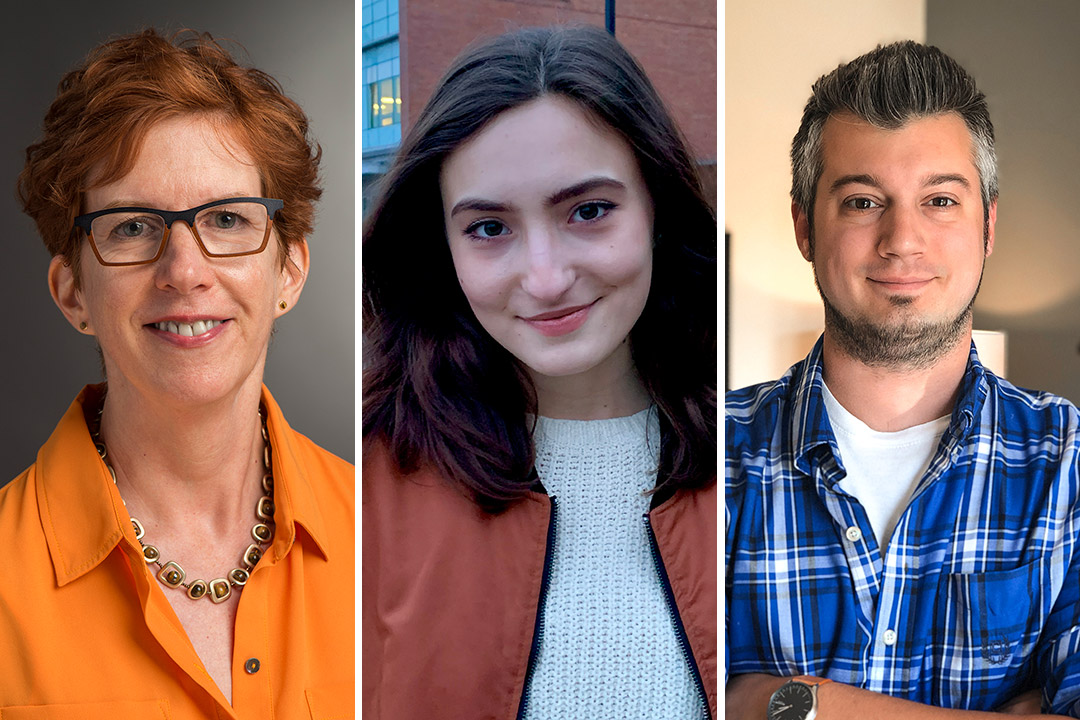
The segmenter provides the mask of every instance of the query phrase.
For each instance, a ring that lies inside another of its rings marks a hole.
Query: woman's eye
[[[574,209],[570,218],[571,222],[587,222],[596,220],[607,215],[615,207],[614,204],[606,202],[587,202]]]
[[[853,209],[858,210],[868,210],[881,206],[868,197],[857,197],[847,201],[846,204]]]
[[[101,237],[123,240],[136,240],[160,234],[161,221],[147,216],[129,216],[109,220],[101,219],[100,224],[108,222],[109,228],[103,232],[99,225],[95,225],[94,230],[97,235]]]
[[[125,237],[137,237],[143,233],[145,229],[143,223],[135,220],[124,223],[118,229],[118,234]]]
[[[496,220],[483,220],[469,226],[466,230],[466,234],[481,238],[488,239],[509,233],[509,229],[501,222]]]
[[[948,207],[953,206],[959,204],[951,198],[947,197],[935,197],[930,200],[930,204],[935,207]]]
[[[246,222],[244,216],[235,211],[222,209],[208,212],[207,214],[199,217],[198,221],[202,227],[211,230],[238,230],[245,226]]]

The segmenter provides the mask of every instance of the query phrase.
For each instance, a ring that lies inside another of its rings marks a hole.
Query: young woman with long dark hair
[[[594,27],[519,30],[475,46],[454,62],[404,142],[365,225],[363,251],[365,358],[363,426],[363,687],[365,717],[634,717],[667,718],[713,717],[716,707],[716,223],[684,141],[642,69],[612,37]]]

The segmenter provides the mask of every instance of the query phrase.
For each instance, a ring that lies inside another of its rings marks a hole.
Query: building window
[[[378,128],[400,123],[401,98],[400,93],[400,76],[398,75],[368,84],[368,105],[369,121],[367,125],[370,128]]]
[[[362,18],[362,46],[399,34],[399,16],[397,0],[363,0],[361,8]]]
[[[363,53],[363,96],[364,105],[362,119],[363,141],[367,147],[379,147],[400,142],[401,114],[401,90],[400,49],[398,39],[393,39],[365,49]]]

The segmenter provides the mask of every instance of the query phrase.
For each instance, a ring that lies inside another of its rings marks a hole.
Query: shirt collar
[[[269,391],[264,384],[262,392],[262,401],[267,411],[267,427],[271,440],[276,512],[275,517],[278,538],[286,538],[285,544],[276,539],[272,548],[276,553],[276,560],[283,559],[296,539],[296,524],[301,525],[312,539],[324,559],[329,559],[329,538],[313,487],[313,479],[310,475],[308,466],[301,460],[305,454],[300,445],[301,436],[292,430]]]
[[[107,468],[100,458],[91,439],[84,411],[100,406],[104,386],[88,384],[71,404],[50,437],[38,452],[36,467],[36,490],[41,521],[52,558],[58,584],[63,586],[95,568],[125,536],[133,549],[138,547],[125,507]]]
[[[100,406],[104,392],[104,385],[87,385],[71,404],[50,437],[38,452],[35,473],[40,518],[54,565],[58,586],[66,585],[96,567],[122,540],[126,551],[141,557],[141,551],[122,499],[91,439],[86,414]],[[276,402],[264,385],[261,398],[267,410],[267,427],[271,439],[277,530],[272,550],[277,562],[288,553],[296,539],[296,525],[302,526],[325,560],[329,557],[326,529],[298,443],[299,436],[291,430]]]
[[[839,452],[825,406],[822,353],[823,334],[817,341],[808,356],[789,370],[792,396],[790,421],[788,425],[790,435],[788,447],[794,448],[794,464],[802,472],[813,475],[812,468],[828,457],[839,458]],[[973,341],[969,351],[969,360],[963,376],[957,401],[953,410],[947,435],[954,443],[962,440],[972,431],[988,392],[987,372],[979,359]]]

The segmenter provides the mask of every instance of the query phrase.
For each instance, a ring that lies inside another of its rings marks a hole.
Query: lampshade
[[[973,330],[973,339],[982,364],[997,376],[1004,378],[1006,374],[1007,334],[1003,331]]]

